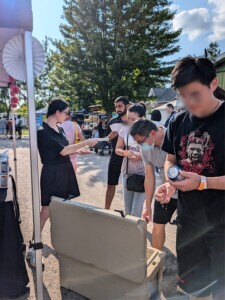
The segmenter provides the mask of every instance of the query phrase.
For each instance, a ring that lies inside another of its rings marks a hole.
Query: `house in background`
[[[155,109],[159,110],[161,113],[162,118],[161,121],[163,125],[166,121],[168,117],[167,111],[166,110],[166,106],[168,102],[166,102],[166,103],[157,107],[151,110],[153,111]],[[175,107],[173,108],[177,111],[179,109],[183,106],[183,104],[181,100],[175,99],[177,100],[170,101],[170,103]],[[151,117],[152,116],[149,116],[149,120]]]
[[[225,90],[225,52],[221,54],[215,59],[214,63],[216,70],[217,76],[219,80],[219,86]]]
[[[152,108],[156,108],[156,107],[167,103],[177,99],[177,94],[174,90],[173,88],[151,88],[149,92],[148,97],[150,97],[154,99],[155,100],[151,101],[151,106]]]
[[[156,109],[160,110],[162,117],[162,123],[164,124],[166,120],[168,117],[166,110],[166,105],[169,101],[174,106],[175,110],[179,109],[182,105],[181,101],[178,99],[178,95],[177,94],[174,90],[173,88],[151,88],[149,92],[148,97],[150,97],[154,100],[147,104],[147,110],[152,112],[155,108]],[[147,118],[150,119],[152,115],[147,115]]]

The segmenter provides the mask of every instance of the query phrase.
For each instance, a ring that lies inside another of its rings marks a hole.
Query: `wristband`
[[[205,176],[201,176],[201,181],[197,189],[197,190],[202,191],[205,189],[207,189],[207,181]]]

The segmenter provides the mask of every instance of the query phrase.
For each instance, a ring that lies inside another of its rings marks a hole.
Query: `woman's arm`
[[[89,139],[87,140],[86,140],[78,144],[75,144],[64,147],[64,148],[60,153],[60,155],[65,156],[69,155],[74,154],[80,149],[88,146],[89,147],[93,147],[99,142],[93,139]]]
[[[124,152],[124,148],[125,144],[123,138],[120,136],[119,135],[115,151],[117,155],[121,156],[125,156],[126,150]]]

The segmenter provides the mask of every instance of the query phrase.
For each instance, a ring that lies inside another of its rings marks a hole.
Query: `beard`
[[[118,111],[117,114],[121,117],[125,115],[126,115],[127,111],[126,109],[123,111]]]

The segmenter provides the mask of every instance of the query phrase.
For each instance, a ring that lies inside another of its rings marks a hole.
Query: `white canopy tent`
[[[6,71],[2,58],[3,50],[10,39],[21,34],[23,40],[22,51],[25,54],[23,58],[26,72],[26,76],[29,112],[30,142],[31,175],[32,183],[33,220],[34,232],[34,243],[37,249],[36,252],[37,299],[42,300],[43,296],[42,264],[41,259],[41,249],[42,243],[41,243],[40,220],[40,199],[39,184],[37,143],[36,126],[35,104],[34,99],[34,79],[33,56],[32,38],[33,22],[31,3],[31,0],[0,0],[0,87],[8,87],[9,79],[9,75],[13,76]]]

